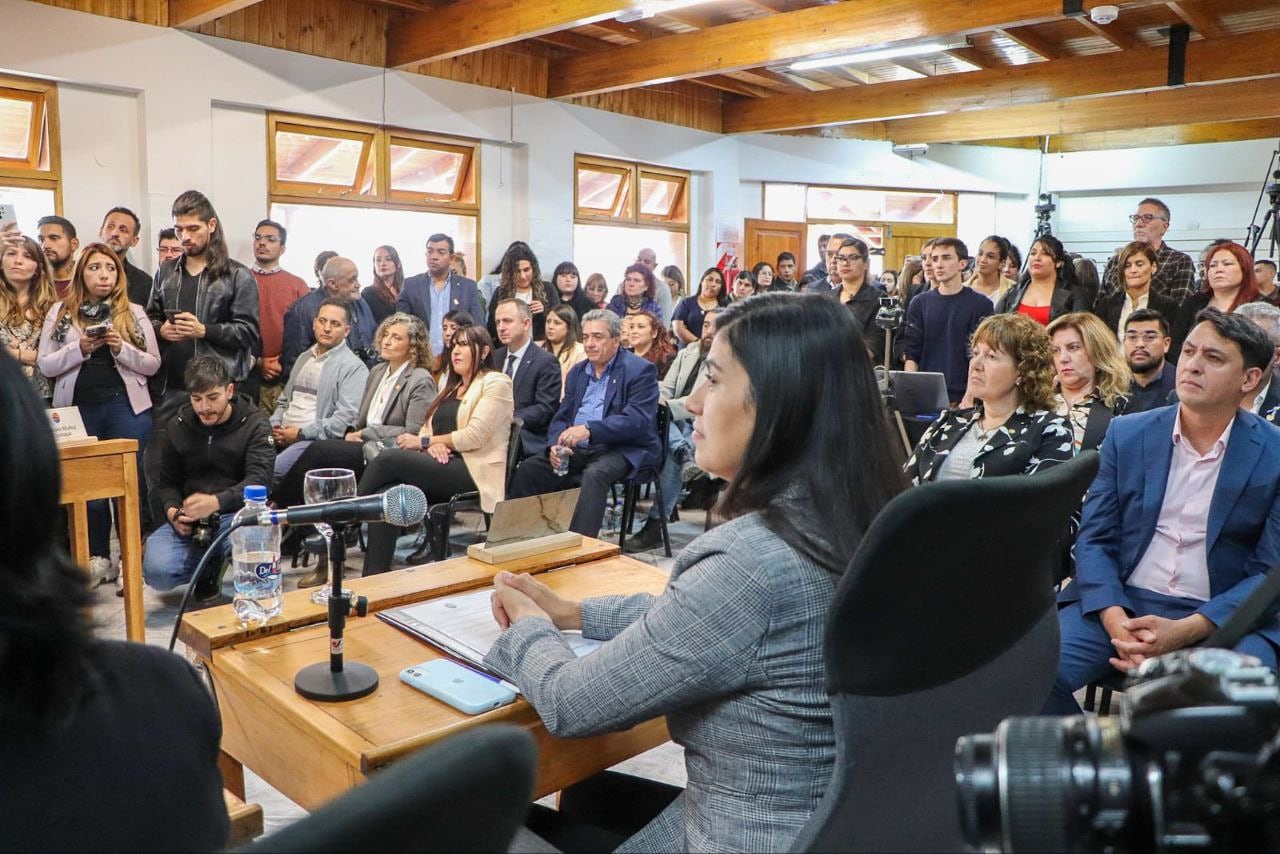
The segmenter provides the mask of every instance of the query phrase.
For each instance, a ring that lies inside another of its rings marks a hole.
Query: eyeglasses
[[[255,233],[252,239],[256,242],[279,243],[279,237],[272,235],[264,235]]]
[[[853,254],[851,255],[848,254],[844,255],[837,255],[836,257],[839,263],[853,264],[856,261],[861,261],[865,260],[865,256],[858,254]]]
[[[1167,222],[1167,218],[1161,216],[1150,214],[1134,214],[1129,216],[1129,220],[1132,224],[1136,224],[1140,222],[1146,226],[1155,220],[1159,220]]]
[[[1124,341],[1132,343],[1136,343],[1140,342],[1148,344],[1153,343],[1162,337],[1160,333],[1155,331],[1138,332],[1136,331],[1127,331],[1124,336]]]

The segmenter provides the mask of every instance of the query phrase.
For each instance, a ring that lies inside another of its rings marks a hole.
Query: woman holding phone
[[[127,279],[121,259],[106,244],[92,243],[81,252],[65,300],[54,304],[47,314],[39,340],[39,370],[54,381],[53,407],[77,406],[88,434],[101,439],[135,439],[138,443],[139,484],[144,482],[140,466],[151,429],[151,400],[147,381],[161,366],[153,329],[142,306],[128,302]],[[106,499],[88,503],[91,580],[95,584],[118,577],[118,567],[111,564],[109,544],[111,520]]]

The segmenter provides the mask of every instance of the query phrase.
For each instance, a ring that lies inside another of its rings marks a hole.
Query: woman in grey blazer
[[[348,468],[359,477],[368,461],[382,450],[401,446],[418,448],[418,435],[426,413],[438,390],[428,368],[430,357],[427,328],[420,318],[398,311],[380,323],[373,341],[382,361],[369,372],[356,424],[349,426],[343,439],[332,439],[313,442],[276,486],[273,497],[278,507],[303,503],[303,486],[307,472],[320,468]]]
[[[832,773],[835,739],[824,681],[823,638],[825,618],[835,585],[864,531],[884,504],[905,485],[867,353],[848,310],[823,295],[762,294],[723,311],[707,362],[709,379],[688,398],[699,467],[729,482],[719,509],[730,521],[693,541],[679,556],[663,595],[610,596],[575,602],[562,599],[531,575],[500,573],[495,579],[493,614],[504,630],[485,659],[486,666],[517,684],[554,735],[571,738],[618,730],[664,714],[672,739],[684,747],[689,781],[684,791],[608,772],[566,792],[559,813],[535,809],[528,827],[566,850],[620,843],[626,851],[785,851],[820,800]],[[574,658],[561,630],[575,630],[606,643],[587,657]],[[584,836],[583,827],[610,829],[613,837]],[[821,373],[801,367],[821,363]]]

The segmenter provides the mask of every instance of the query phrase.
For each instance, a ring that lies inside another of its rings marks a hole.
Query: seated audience
[[[1135,213],[1129,217],[1132,227],[1133,241],[1146,244],[1155,252],[1157,270],[1150,285],[1154,292],[1179,305],[1195,292],[1195,268],[1191,258],[1167,244],[1163,239],[1170,226],[1171,216],[1169,208],[1158,198],[1146,198],[1139,203]],[[1122,268],[1118,266],[1118,255],[1112,255],[1105,268],[1097,298],[1105,300],[1121,292],[1125,285]]]
[[[4,847],[15,851],[152,850],[223,850],[228,841],[228,822],[218,763],[221,729],[217,708],[195,670],[179,657],[152,645],[98,639],[93,634],[91,599],[82,568],[71,563],[59,542],[66,532],[59,511],[61,483],[59,456],[42,404],[12,358],[0,352],[0,468],[6,473],[0,498],[0,630],[0,745],[7,767],[0,788],[0,826],[4,831]]]
[[[785,251],[778,255],[776,259],[777,275],[772,285],[769,289],[772,292],[798,292],[800,285],[796,278],[798,263],[793,253]]]
[[[361,298],[369,308],[376,323],[381,324],[391,315],[397,312],[396,306],[404,286],[405,279],[402,262],[396,249],[389,245],[382,245],[375,249],[372,261],[373,265],[373,283],[361,290]]]
[[[601,273],[594,273],[589,275],[583,287],[584,292],[596,307],[602,309],[606,307],[608,300],[608,286],[607,281]]]
[[[968,396],[977,402],[973,407],[945,411],[920,440],[904,468],[914,483],[1034,473],[1073,458],[1072,431],[1065,418],[1055,413],[1053,359],[1049,337],[1042,326],[1022,315],[1002,314],[985,318],[974,332],[968,378]]]
[[[1223,313],[1232,313],[1241,305],[1254,301],[1259,298],[1252,257],[1244,247],[1230,241],[1223,241],[1214,246],[1208,256],[1204,287],[1183,301],[1171,323],[1172,350],[1169,359],[1176,363],[1180,358],[1182,347],[1200,312],[1206,308],[1213,308]]]
[[[1078,291],[1074,265],[1067,257],[1062,244],[1055,236],[1043,235],[1034,241],[1028,254],[1027,272],[1016,286],[1006,293],[996,308],[997,313],[1014,312],[1030,317],[1043,326],[1066,313],[1087,310],[1090,306],[1084,303]]]
[[[835,736],[823,680],[823,628],[835,586],[872,518],[902,486],[872,369],[846,311],[829,301],[764,294],[723,312],[709,359],[710,379],[688,399],[699,465],[729,482],[721,507],[729,521],[694,541],[679,554],[666,593],[569,601],[531,576],[501,573],[495,578],[494,613],[502,631],[486,658],[485,665],[517,684],[554,736],[575,737],[620,730],[662,714],[675,742],[684,746],[689,780],[684,790],[612,772],[566,791],[586,825],[596,813],[627,839],[622,851],[786,851],[822,797],[835,763]],[[564,815],[535,807],[529,825],[554,843],[576,832]],[[604,644],[589,656],[575,658],[560,630],[578,630]]]
[[[756,292],[760,293],[772,291],[775,274],[772,265],[765,261],[759,261],[751,269],[751,274],[756,286]]]
[[[627,318],[628,322],[626,332],[632,353],[654,364],[657,370],[659,381],[665,376],[677,351],[671,336],[655,315],[645,312],[641,312]]]
[[[849,309],[874,362],[880,364],[884,357],[884,332],[874,324],[879,308],[879,298],[884,294],[868,281],[868,247],[861,239],[851,238],[840,243],[833,255],[837,273],[841,279],[841,286],[830,293]]]
[[[47,408],[50,403],[53,385],[37,366],[42,325],[49,311],[58,299],[53,284],[53,272],[45,255],[35,240],[14,232],[14,236],[6,241],[0,260],[0,343],[17,362]]]
[[[547,428],[559,407],[563,380],[559,364],[555,357],[531,340],[533,316],[528,305],[518,298],[507,298],[496,304],[495,320],[501,345],[494,353],[494,364],[511,380],[515,416],[522,419],[522,458],[544,453],[547,445]]]
[[[662,269],[662,276],[669,288],[673,303],[673,305],[677,304],[684,296],[686,285],[685,279],[683,273],[680,268],[674,265],[668,265]]]
[[[547,337],[542,346],[558,360],[561,373],[561,388],[560,397],[563,398],[564,389],[568,373],[573,366],[587,357],[581,341],[581,330],[578,316],[570,305],[563,303],[548,314],[546,324]]]
[[[1170,346],[1169,327],[1167,318],[1155,309],[1137,309],[1126,318],[1123,339],[1125,359],[1133,377],[1125,413],[1132,414],[1167,405],[1175,384],[1175,369],[1165,358]]]
[[[1177,313],[1178,304],[1151,289],[1151,283],[1157,270],[1156,253],[1149,244],[1135,241],[1127,245],[1120,250],[1115,262],[1123,278],[1124,290],[1109,297],[1100,298],[1093,310],[1121,338],[1129,315],[1141,309],[1151,309],[1158,312],[1168,321],[1172,321]]]
[[[1274,305],[1280,305],[1280,287],[1277,287],[1277,265],[1275,261],[1267,259],[1257,259],[1254,266],[1255,277],[1261,300]]]
[[[418,317],[427,325],[430,337],[432,356],[439,356],[444,348],[443,317],[450,310],[465,311],[477,320],[484,317],[484,302],[475,282],[454,272],[451,268],[451,258],[455,250],[453,238],[449,234],[437,233],[427,237],[425,262],[428,271],[406,278],[395,308]]]
[[[532,340],[541,341],[545,339],[545,317],[548,310],[559,304],[560,298],[556,287],[550,287],[542,280],[538,260],[532,251],[525,246],[519,246],[508,251],[501,264],[499,283],[489,303],[488,322],[487,328],[493,340],[499,337],[495,316],[496,306],[507,299],[518,299],[528,307],[532,317]]]
[[[515,498],[582,487],[570,528],[585,536],[598,536],[602,524],[607,494],[614,483],[638,469],[659,466],[660,443],[655,429],[658,398],[657,371],[652,363],[621,349],[621,320],[612,311],[596,310],[583,317],[583,333],[587,360],[574,367],[568,375],[565,397],[548,430],[549,454],[524,460],[517,471],[511,491]],[[554,469],[562,462],[561,450],[570,449],[566,473],[558,476]]]
[[[1048,325],[1058,387],[1055,411],[1066,418],[1071,427],[1075,452],[1097,449],[1113,417],[1125,414],[1128,401],[1127,397],[1133,378],[1111,331],[1096,315],[1086,312],[1075,312],[1061,317]]]
[[[730,301],[735,302],[743,300],[755,295],[757,291],[757,284],[752,273],[748,270],[741,270],[735,276],[730,296]]]
[[[213,356],[198,356],[189,361],[184,381],[190,401],[179,409],[161,436],[152,440],[158,465],[152,487],[168,525],[163,524],[147,538],[143,561],[144,578],[148,586],[164,592],[189,581],[206,548],[192,539],[194,529],[201,526],[210,535],[226,529],[242,506],[245,485],[272,486],[275,456],[269,423],[249,397],[237,394],[225,361]],[[194,593],[198,602],[210,601],[220,594],[223,567],[207,574]],[[225,557],[230,555],[229,539],[223,546]]]
[[[930,264],[939,285],[934,289],[925,291],[910,301],[902,334],[906,370],[944,373],[949,399],[960,402],[965,396],[967,379],[972,372],[968,351],[970,342],[981,320],[992,313],[991,300],[963,285],[961,274],[968,259],[968,251],[963,242],[954,238],[939,238],[934,241],[930,251]]]
[[[1015,281],[1002,275],[1002,269],[1009,256],[1010,246],[1006,239],[997,235],[992,235],[983,239],[979,245],[973,273],[965,282],[965,286],[989,298],[994,306],[999,304],[1001,300],[1015,285]]]
[[[352,301],[329,299],[321,303],[313,321],[314,343],[299,356],[270,419],[277,455],[274,471],[276,480],[281,481],[313,440],[343,438],[349,426],[355,423],[369,371],[346,344],[352,318]]]
[[[700,340],[703,318],[707,312],[728,305],[728,296],[723,273],[717,266],[706,269],[700,280],[698,292],[683,299],[676,306],[673,316],[673,327],[678,340],[684,344],[694,343]]]
[[[580,274],[577,267],[573,262],[565,261],[556,266],[552,279],[559,299],[559,304],[568,304],[579,318],[584,314],[597,307],[592,300],[586,295],[582,287]],[[548,309],[544,322],[544,336],[541,340],[545,340],[545,323],[555,306]]]
[[[140,466],[151,431],[151,399],[147,380],[160,369],[160,356],[154,332],[142,306],[129,302],[128,283],[120,258],[104,243],[92,243],[81,251],[65,301],[53,305],[45,319],[40,338],[39,370],[53,381],[53,407],[77,406],[87,434],[102,439],[134,439],[138,444],[137,462],[140,489],[145,482]],[[87,503],[91,584],[117,579],[119,571],[110,558],[111,513],[107,499]]]
[[[135,247],[139,241],[141,224],[137,215],[127,208],[117,206],[108,211],[100,227],[98,239],[112,249],[121,262],[128,284],[127,290],[129,302],[144,307],[148,304],[154,277],[132,264],[128,257],[128,251]]]
[[[347,349],[369,368],[377,363],[377,353],[373,341],[378,326],[368,305],[360,296],[359,272],[354,262],[341,256],[335,256],[326,262],[321,273],[324,285],[295,302],[285,315],[284,326],[284,340],[281,362],[282,375],[288,380],[292,375],[300,356],[316,342],[314,322],[322,305],[331,301],[347,305],[350,326],[345,339]]]
[[[1255,395],[1251,398],[1247,396],[1241,407],[1261,416],[1270,423],[1275,424],[1280,422],[1280,383],[1275,382],[1276,373],[1280,366],[1280,308],[1262,301],[1242,304],[1234,312],[1254,322],[1265,332],[1275,348],[1275,356],[1271,364],[1264,371]]]
[[[1230,617],[1280,557],[1280,433],[1240,405],[1255,392],[1274,356],[1273,344],[1257,325],[1240,316],[1205,310],[1188,336],[1177,368],[1179,404],[1115,420],[1103,443],[1101,469],[1087,493],[1075,554],[1077,578],[1060,593],[1061,656],[1057,680],[1045,709],[1046,714],[1079,714],[1072,692],[1115,671],[1127,672],[1147,658],[1197,644]],[[1273,616],[1260,630],[1247,636],[1236,648],[1275,668],[1280,625]]]
[[[661,545],[661,518],[670,518],[679,499],[682,483],[702,473],[693,463],[692,418],[686,405],[690,395],[701,386],[708,373],[707,359],[716,328],[715,318],[722,309],[716,308],[705,313],[701,338],[698,344],[685,347],[676,355],[670,367],[659,383],[659,402],[667,405],[670,413],[667,455],[659,475],[663,489],[664,504],[660,506],[655,497],[642,528],[625,542],[625,552],[630,553],[647,551]]]
[[[497,503],[504,499],[507,450],[513,412],[512,381],[493,367],[493,346],[486,330],[474,325],[458,329],[452,341],[449,380],[428,410],[415,448],[402,446],[378,455],[367,467],[359,482],[359,495],[377,494],[398,483],[414,484],[424,492],[429,506],[447,501],[454,495],[478,491],[483,512],[492,513]],[[369,523],[363,575],[377,574],[391,569],[398,529],[386,523]],[[434,533],[442,537],[446,531],[437,529]]]
[[[296,302],[311,292],[305,281],[280,267],[280,259],[286,250],[287,230],[282,224],[269,220],[261,220],[253,233],[253,249],[255,260],[253,271],[259,294],[260,350],[251,376],[258,386],[257,399],[266,414],[272,411],[286,380],[281,360],[284,344],[285,319],[289,308]],[[252,388],[241,389],[252,396]]]
[[[608,309],[620,318],[642,311],[647,311],[656,316],[662,316],[661,308],[655,299],[656,289],[656,281],[651,271],[643,265],[634,264],[626,270],[621,291],[608,302]]]

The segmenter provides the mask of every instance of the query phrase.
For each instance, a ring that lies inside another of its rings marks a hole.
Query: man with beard
[[[1141,412],[1166,405],[1175,386],[1175,370],[1164,360],[1170,345],[1168,321],[1159,311],[1144,308],[1132,312],[1126,320],[1123,341],[1125,357],[1134,377],[1131,387],[1126,414]]]
[[[79,244],[75,227],[69,220],[59,216],[47,216],[39,219],[38,224],[39,243],[53,270],[54,276],[54,286],[59,299],[64,298],[70,285],[74,270],[75,259]]]
[[[287,230],[283,225],[266,218],[258,223],[253,235],[253,249],[255,260],[253,272],[258,287],[261,346],[254,374],[260,381],[258,400],[264,413],[271,414],[288,378],[283,374],[282,357],[286,313],[293,304],[311,292],[305,281],[281,268],[279,260],[286,250]]]
[[[153,282],[153,277],[131,263],[127,256],[128,251],[138,244],[140,233],[140,220],[130,209],[118,206],[108,211],[100,227],[99,240],[112,248],[122,260],[128,283],[127,289],[129,301],[145,308],[148,303]]]

